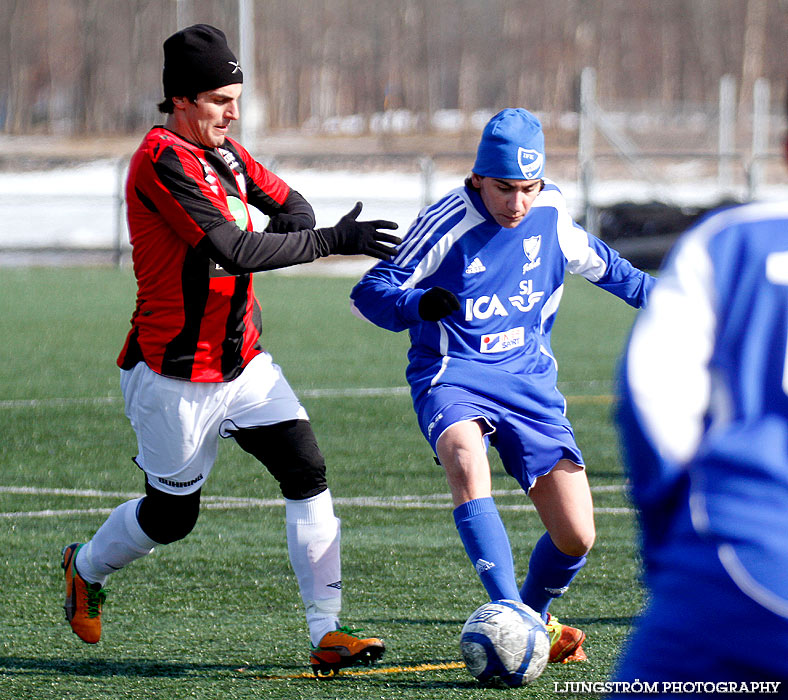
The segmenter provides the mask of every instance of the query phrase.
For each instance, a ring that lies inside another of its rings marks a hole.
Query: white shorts
[[[270,355],[263,352],[250,362],[239,377],[227,383],[209,383],[193,382],[165,377],[154,372],[142,361],[130,370],[121,370],[121,387],[125,403],[125,412],[137,436],[138,454],[135,461],[146,474],[151,485],[157,489],[168,493],[186,495],[199,489],[208,477],[216,458],[219,437],[228,438],[235,429],[269,425],[296,419],[308,420],[308,415]]]

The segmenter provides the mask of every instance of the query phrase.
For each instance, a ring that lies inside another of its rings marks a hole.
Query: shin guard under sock
[[[340,520],[335,517],[330,491],[326,490],[315,496],[301,500],[285,499],[287,540],[291,564],[298,581],[301,596],[305,606],[307,622],[313,646],[317,646],[325,633],[337,629],[341,602]]]
[[[89,542],[79,550],[75,563],[80,576],[87,582],[97,582],[103,585],[108,575],[122,568],[133,561],[151,553],[157,543],[150,539],[141,528],[137,519],[137,511],[139,503],[142,499],[135,499],[124,503],[114,509]]]
[[[479,576],[491,600],[507,599],[520,600],[516,581],[510,543],[505,529],[492,497],[470,500],[454,509],[455,524],[466,551]]]
[[[547,621],[547,611],[552,601],[564,593],[575,576],[586,563],[586,556],[577,557],[565,554],[556,547],[548,533],[544,533],[537,543],[530,557],[528,574],[520,592],[520,596],[523,602],[541,615],[543,620]]]

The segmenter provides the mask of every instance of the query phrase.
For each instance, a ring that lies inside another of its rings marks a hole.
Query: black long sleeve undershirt
[[[197,247],[231,274],[241,274],[281,268],[312,261],[331,254],[328,243],[321,233],[314,229],[315,221],[313,209],[306,199],[295,190],[291,191],[278,213],[297,217],[305,226],[300,230],[278,233],[262,231],[244,231],[231,221],[222,222],[208,231]]]
[[[317,231],[312,229],[283,233],[242,231],[230,221],[219,225],[206,234],[197,247],[231,274],[241,274],[281,268],[312,261],[330,254],[325,238]]]
[[[272,220],[281,215],[287,215],[292,219],[297,221],[299,225],[288,229],[289,230],[296,230],[313,229],[315,225],[316,221],[313,209],[311,205],[300,193],[295,190],[291,189],[287,197],[280,210],[270,216]],[[273,229],[282,232],[281,230]]]

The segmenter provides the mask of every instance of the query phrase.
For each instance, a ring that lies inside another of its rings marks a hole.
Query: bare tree
[[[764,67],[764,54],[766,46],[766,29],[768,17],[768,0],[748,0],[746,13],[742,55],[742,60],[740,98],[740,110],[749,110],[752,100],[754,83],[762,74]]]
[[[652,108],[674,113],[684,105],[715,103],[720,76],[731,73],[739,80],[741,107],[748,110],[754,81],[761,76],[772,81],[774,102],[781,101],[785,90],[783,44],[788,31],[787,0],[426,0],[256,0],[255,19],[257,93],[268,128],[301,127],[355,114],[364,125],[376,114],[406,109],[424,129],[439,110],[456,109],[467,118],[476,111],[519,105],[550,114],[576,109],[578,77],[586,65],[597,69],[599,95],[610,104],[636,100]],[[0,124],[4,133],[43,132],[80,135],[136,132],[156,119],[155,105],[161,98],[161,42],[183,22],[207,22],[221,27],[236,48],[239,37],[237,3],[230,0],[3,0],[0,4]]]

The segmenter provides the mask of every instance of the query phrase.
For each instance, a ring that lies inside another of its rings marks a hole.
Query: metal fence
[[[598,105],[593,69],[585,69],[581,83],[581,109],[577,116],[577,146],[575,150],[548,151],[549,174],[561,186],[572,213],[592,234],[607,236],[599,213],[620,202],[659,202],[678,208],[711,206],[716,202],[788,197],[781,153],[768,149],[775,130],[769,126],[781,117],[769,117],[769,86],[763,80],[756,83],[752,111],[746,115],[749,142],[746,148],[734,148],[743,141],[741,119],[736,118],[735,90],[730,78],[722,78],[716,114],[704,116],[707,131],[716,132],[715,146],[688,151],[666,134],[663,147],[655,149],[639,144],[628,132],[626,119]],[[125,221],[124,184],[129,158],[125,157],[45,171],[0,174],[0,264],[43,263],[122,264],[130,253]],[[420,209],[462,182],[475,155],[470,152],[412,153],[335,153],[270,155],[265,163],[308,197],[318,214],[318,225],[331,225],[359,199],[365,202],[365,210],[376,217],[393,219],[406,228]],[[664,248],[664,240],[657,241],[651,240],[628,240],[626,245]]]

